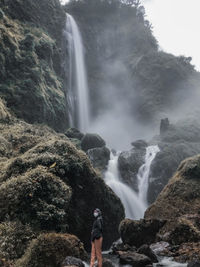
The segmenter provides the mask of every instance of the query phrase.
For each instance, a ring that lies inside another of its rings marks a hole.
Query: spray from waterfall
[[[84,57],[84,53],[83,44],[80,32],[78,28],[77,24],[74,19],[71,15],[67,14],[66,27],[64,34],[67,40],[68,46],[68,76],[67,74],[68,80],[68,89],[67,96],[69,111],[70,122],[71,126],[76,126],[81,132],[86,132],[89,126],[90,119],[89,108],[89,95],[86,69]]]

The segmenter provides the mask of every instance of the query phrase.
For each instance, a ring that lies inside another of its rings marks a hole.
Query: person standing
[[[93,214],[95,218],[92,229],[91,236],[91,242],[92,246],[91,251],[91,256],[90,267],[93,267],[95,262],[96,257],[98,262],[98,267],[102,267],[102,250],[103,232],[103,222],[102,215],[100,209],[96,208]]]

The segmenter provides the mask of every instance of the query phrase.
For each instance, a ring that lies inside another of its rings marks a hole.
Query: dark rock
[[[111,260],[104,258],[103,257],[102,267],[114,267],[114,265]]]
[[[85,266],[83,262],[79,259],[71,256],[67,256],[69,257],[66,257],[64,261],[62,262],[61,267],[69,266],[73,265],[74,266],[83,267]]]
[[[120,259],[120,263],[123,264],[127,264],[131,265],[135,267],[143,267],[149,264],[151,264],[151,259],[146,256],[145,255],[134,252],[120,252],[119,255]]]
[[[134,148],[129,151],[125,151],[120,153],[118,160],[118,164],[120,173],[123,180],[123,181],[136,191],[138,191],[137,174],[139,169],[144,162],[145,158],[146,151],[146,147],[144,146],[140,146],[140,148]]]
[[[155,254],[149,246],[144,244],[144,245],[141,246],[137,251],[137,253],[146,255],[146,256],[150,258],[153,263],[157,263],[158,261],[156,254]]]
[[[169,119],[167,118],[163,119],[161,119],[160,128],[160,135],[162,135],[168,131],[169,127]]]
[[[200,267],[200,261],[191,261],[193,262],[189,262],[187,266],[188,267]]]
[[[146,141],[142,140],[138,140],[131,143],[131,144],[134,148],[139,149],[143,149],[147,147],[148,145],[148,143]]]
[[[94,168],[98,168],[101,171],[105,171],[107,167],[108,163],[110,159],[110,150],[106,147],[102,147],[90,149],[87,151],[87,154],[88,156],[91,161]]]
[[[114,242],[111,247],[112,253],[114,254],[118,254],[119,251],[132,251],[136,252],[136,247],[132,246],[130,246],[127,244],[122,243]]]
[[[84,137],[84,134],[79,131],[78,129],[74,128],[69,128],[65,133],[65,135],[69,138],[74,138],[80,140]]]
[[[142,220],[142,219],[138,221],[127,219],[125,219],[120,223],[119,230],[123,243],[127,244],[131,246],[136,246],[138,249],[141,245],[146,244],[150,245],[150,244],[154,243],[155,239],[156,239],[156,235],[159,231],[161,227],[166,223],[164,222],[166,221],[157,219],[153,220]]]
[[[159,233],[160,237],[171,244],[178,245],[182,244],[186,242],[200,242],[200,233],[199,235],[200,227],[199,222],[200,218],[198,213],[200,204],[200,182],[199,178],[200,160],[200,154],[191,158],[186,159],[180,164],[178,169],[167,185],[160,194],[155,202],[149,207],[145,213],[145,219],[160,219],[166,220],[166,223]]]
[[[88,134],[88,133],[82,138],[81,142],[81,146],[84,151],[86,151],[93,148],[102,147],[106,145],[105,141],[97,134]]]
[[[166,133],[162,135],[161,139],[154,140],[154,142],[157,142],[160,149],[151,165],[151,173],[149,178],[148,199],[149,203],[153,203],[157,197],[169,180],[173,175],[179,165],[184,159],[200,153],[200,127],[198,123],[188,121],[188,123],[179,123],[175,125],[171,125]]]

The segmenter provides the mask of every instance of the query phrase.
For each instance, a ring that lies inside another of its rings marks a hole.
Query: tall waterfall
[[[139,191],[138,196],[141,202],[142,201],[146,206],[148,205],[147,200],[147,195],[149,183],[149,177],[151,164],[155,157],[158,152],[160,151],[158,146],[157,145],[155,146],[150,146],[146,148],[145,163],[140,167],[137,175],[138,187]]]
[[[70,116],[71,126],[75,126],[79,128],[82,132],[86,132],[89,126],[90,117],[89,110],[89,98],[87,77],[84,56],[83,44],[80,32],[78,28],[77,24],[74,19],[71,15],[67,14],[66,27],[65,31],[65,35],[68,41],[69,64],[68,67],[69,68],[68,73],[69,88],[67,96]]]
[[[107,172],[105,174],[105,181],[108,186],[112,188],[112,189],[115,193],[121,200],[122,204],[124,205],[126,217],[132,219],[139,219],[143,217],[145,208],[144,204],[140,201],[138,197],[136,192],[135,192],[128,186],[124,184],[120,181],[120,177],[118,169],[118,155],[113,155],[111,152],[111,159],[110,159]]]
[[[132,219],[138,219],[143,218],[145,210],[146,210],[148,205],[147,200],[147,194],[149,182],[150,167],[152,162],[159,150],[158,146],[150,146],[146,148],[145,162],[140,168],[137,175],[139,192],[137,193],[128,186],[121,181],[120,176],[118,169],[118,155],[111,154],[111,159],[110,159],[107,172],[105,174],[105,181],[108,186],[112,188],[112,189],[121,200],[123,205],[124,205],[126,217]]]

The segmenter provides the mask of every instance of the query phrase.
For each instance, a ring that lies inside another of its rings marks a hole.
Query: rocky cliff
[[[0,76],[1,74],[0,89],[1,96],[5,99],[9,108],[19,117],[30,123],[38,122],[39,123],[45,123],[57,130],[62,131],[66,129],[68,122],[68,117],[64,89],[61,74],[61,43],[63,26],[65,21],[65,14],[58,0],[44,1],[26,1],[16,0],[12,1],[6,0],[0,2],[0,25],[1,23],[0,32],[1,43],[0,46]]]

